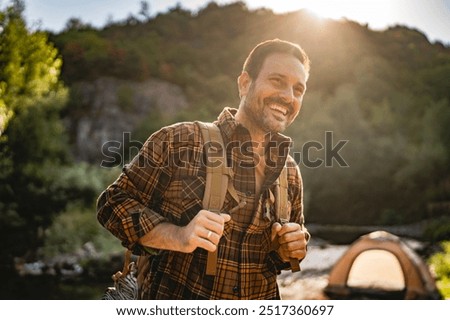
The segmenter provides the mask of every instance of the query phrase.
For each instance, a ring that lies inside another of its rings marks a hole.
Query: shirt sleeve
[[[128,248],[138,255],[148,253],[150,248],[145,248],[139,244],[138,240],[153,229],[158,224],[167,221],[164,216],[152,209],[162,196],[171,179],[172,171],[169,161],[169,150],[170,132],[164,128],[151,136],[145,143],[131,163],[125,167],[118,179],[105,190],[99,197],[97,201],[97,219],[102,225],[121,241],[123,246]]]

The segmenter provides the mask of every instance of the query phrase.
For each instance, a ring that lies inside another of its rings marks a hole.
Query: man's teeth
[[[287,110],[284,108],[277,105],[270,105],[270,107],[273,111],[274,110],[281,112],[284,116],[285,115],[287,114]]]

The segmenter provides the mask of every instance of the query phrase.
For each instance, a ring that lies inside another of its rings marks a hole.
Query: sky
[[[306,8],[311,11],[319,17],[337,19],[344,18],[364,24],[368,23],[370,29],[383,30],[390,26],[399,24],[417,29],[424,33],[431,42],[439,41],[450,46],[450,0],[244,0],[249,9],[254,9],[264,7],[272,10],[277,13],[282,13],[294,11]],[[116,21],[125,19],[131,14],[137,15],[140,9],[141,0],[25,0],[26,9],[25,14],[29,27],[58,32],[63,29],[68,19],[75,17],[96,27],[102,27],[108,21]],[[175,7],[178,3],[184,8],[196,12],[207,4],[211,0],[148,0],[150,15],[154,15]],[[6,0],[0,0],[0,7],[3,8],[10,1]],[[214,0],[220,4],[235,2],[230,0]]]

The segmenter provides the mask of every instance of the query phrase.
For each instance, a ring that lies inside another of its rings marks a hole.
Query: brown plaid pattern
[[[139,255],[147,255],[150,260],[150,270],[143,283],[143,298],[152,299],[280,299],[276,278],[280,270],[289,268],[289,263],[283,263],[276,252],[271,251],[271,226],[274,221],[273,205],[269,215],[264,213],[266,201],[283,166],[288,166],[289,198],[291,205],[291,221],[303,224],[302,197],[302,181],[298,167],[288,153],[291,139],[279,134],[270,137],[270,148],[266,148],[266,179],[259,199],[255,199],[255,181],[254,156],[248,146],[250,135],[246,129],[235,122],[234,117],[235,109],[225,108],[216,122],[221,130],[227,150],[228,163],[233,169],[233,183],[240,200],[245,200],[248,205],[232,214],[232,220],[226,224],[223,236],[218,247],[217,276],[205,276],[207,252],[200,248],[189,254],[155,249],[150,256],[136,241],[159,223],[167,221],[183,227],[201,210],[206,175],[203,143],[199,127],[193,123],[179,123],[163,128],[148,139],[136,157],[123,171],[117,180],[103,192],[98,201],[98,221],[122,241],[123,245]],[[222,211],[226,212],[239,203],[228,193]]]

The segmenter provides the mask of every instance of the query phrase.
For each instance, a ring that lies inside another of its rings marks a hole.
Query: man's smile
[[[277,104],[270,104],[269,107],[270,109],[280,113],[284,116],[286,116],[288,114],[288,110],[284,107]]]

